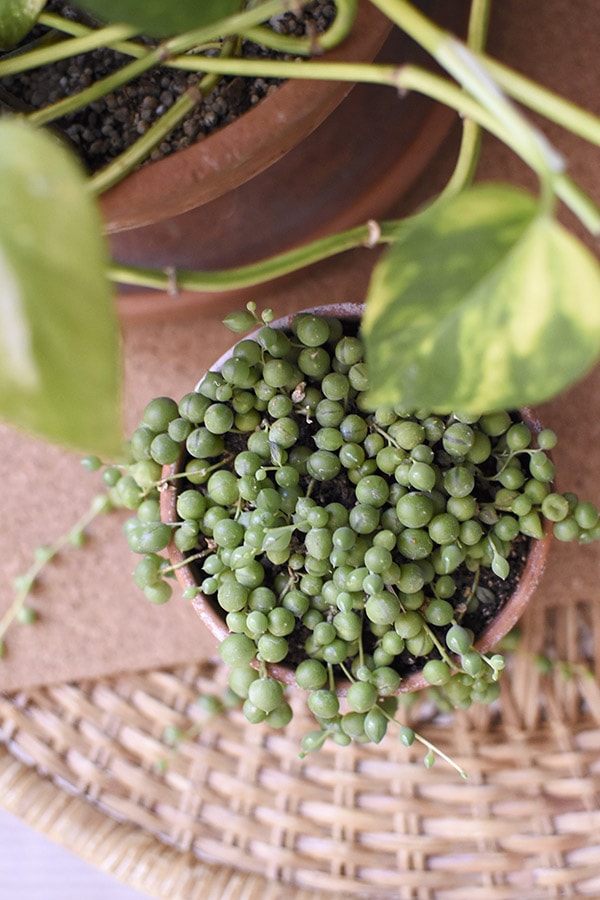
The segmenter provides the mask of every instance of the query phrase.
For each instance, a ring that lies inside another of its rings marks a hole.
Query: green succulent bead
[[[386,734],[388,725],[388,721],[383,712],[378,707],[374,707],[368,711],[365,717],[364,724],[364,732],[368,739],[374,743],[378,744],[382,741]]]
[[[178,405],[175,401],[168,397],[159,397],[150,401],[147,405],[142,416],[142,424],[155,432],[166,432],[170,422],[179,415]]]
[[[400,523],[408,528],[420,528],[429,523],[434,513],[434,505],[432,499],[424,493],[418,492],[408,492],[397,501],[396,508],[396,513]]]
[[[146,597],[150,602],[156,605],[161,605],[169,601],[172,595],[172,586],[164,580],[161,580],[153,584],[146,585],[143,590]]]
[[[372,684],[364,682],[356,682],[350,685],[347,694],[347,701],[352,711],[359,713],[366,713],[375,706],[377,699],[377,688]]]
[[[401,611],[400,601],[393,594],[386,592],[377,593],[369,596],[365,604],[365,612],[369,620],[376,625],[390,625],[395,622]]]
[[[218,648],[219,655],[226,664],[233,667],[243,665],[248,665],[254,658],[256,654],[256,646],[253,640],[242,634],[234,634],[226,637],[220,644]]]
[[[351,366],[361,361],[363,356],[364,350],[362,342],[359,338],[351,336],[344,336],[337,343],[335,349],[335,358],[345,365]]]
[[[231,668],[228,681],[231,688],[240,698],[247,699],[249,690],[251,684],[258,679],[259,675],[258,671],[252,667],[242,665]]]
[[[295,675],[296,683],[301,689],[315,691],[324,687],[328,680],[328,674],[326,666],[320,661],[313,659],[305,659],[296,666]]]
[[[448,682],[452,674],[448,665],[441,660],[429,660],[423,668],[423,675],[426,681],[431,685],[443,685]]]
[[[495,413],[485,415],[480,418],[480,427],[485,434],[492,437],[496,437],[505,433],[512,426],[512,421],[509,413],[504,411],[500,411]]]
[[[457,422],[449,426],[445,431],[442,440],[443,447],[450,456],[460,459],[464,459],[472,448],[475,441],[475,432],[469,425]]]
[[[340,704],[337,695],[328,689],[319,689],[311,693],[308,698],[307,704],[312,713],[319,718],[326,719],[331,719],[338,716]]]

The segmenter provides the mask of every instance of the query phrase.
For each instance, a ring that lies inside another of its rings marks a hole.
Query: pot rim
[[[118,233],[169,219],[217,198],[225,191],[231,190],[268,168],[319,126],[353,89],[353,83],[300,80],[288,80],[278,89],[241,115],[233,122],[186,148],[136,171],[102,195],[100,205],[106,234]],[[371,4],[361,0],[352,31],[340,45],[322,56],[328,61],[367,61],[375,57],[392,28],[391,22]]]
[[[474,643],[475,649],[482,653],[489,651],[513,628],[524,612],[542,578],[552,541],[548,527],[544,539],[531,539],[526,562],[515,590],[493,620]],[[340,302],[298,310],[278,318],[269,324],[273,328],[288,328],[296,314],[309,313],[359,320],[364,309],[364,303]],[[200,592],[191,603],[203,623],[219,643],[230,634],[224,619],[209,597]],[[161,519],[169,524],[178,521],[176,506],[178,487],[169,481],[178,470],[179,463],[163,466],[162,477],[167,487],[160,494]],[[168,548],[168,554],[171,564],[178,566],[175,573],[182,588],[199,587],[189,566],[183,564],[186,557],[171,541]],[[430,686],[423,676],[421,669],[403,677],[395,694],[410,693],[422,690]],[[267,667],[270,674],[285,684],[295,686],[294,668],[281,663],[276,664],[270,663]],[[218,371],[226,360],[230,358],[234,348],[240,340],[250,340],[260,331],[261,325],[233,343],[213,364],[209,371]],[[535,411],[530,408],[522,408],[521,413],[525,422],[536,435],[543,429]],[[338,696],[345,696],[350,683],[346,680],[340,679],[335,683]],[[196,391],[205,376],[203,375],[195,386]]]

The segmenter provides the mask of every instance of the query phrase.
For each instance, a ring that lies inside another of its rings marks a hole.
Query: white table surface
[[[123,885],[111,876],[100,871],[67,850],[55,844],[44,836],[36,832],[17,818],[0,809],[0,900],[143,900],[149,896]]]

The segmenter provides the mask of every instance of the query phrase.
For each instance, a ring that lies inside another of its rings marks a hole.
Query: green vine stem
[[[100,494],[93,499],[87,511],[62,535],[52,544],[38,548],[34,561],[28,570],[15,578],[15,595],[13,601],[0,620],[0,656],[4,655],[4,641],[7,631],[14,621],[18,619],[26,608],[26,602],[41,573],[48,563],[53,559],[68,545],[77,545],[83,540],[85,530],[98,516],[107,512],[112,508],[112,504],[107,494]]]
[[[460,87],[450,81],[417,66],[407,65],[400,67],[364,63],[298,62],[284,62],[265,60],[204,58],[197,61],[197,68],[207,71],[251,77],[260,75],[266,77],[335,80],[347,82],[358,82],[392,86],[401,91],[416,91],[448,106],[462,115],[470,118],[500,139],[538,173],[543,181],[548,182],[548,160],[540,149],[541,145],[537,139],[524,139],[526,124],[523,120],[516,136],[498,117]],[[561,172],[551,173],[553,191],[593,233],[600,233],[600,210],[574,183],[570,177]]]
[[[600,145],[600,121],[595,115],[536,83],[483,53],[481,44],[475,36],[478,30],[482,35],[486,28],[488,0],[479,7],[479,3],[475,1],[472,13],[468,42],[490,74],[505,91],[514,99],[589,142]],[[89,34],[93,29],[49,13],[41,13],[40,23],[79,37]],[[335,29],[345,27],[352,11],[346,11],[345,3],[339,3],[338,17],[328,31],[319,39],[322,46],[335,43]],[[111,42],[112,47],[122,53],[139,58],[148,51],[140,44],[126,40]],[[162,65],[198,70],[198,61],[192,57],[173,54],[172,58],[163,60]],[[417,27],[426,22],[439,37],[447,34],[420,16]],[[276,14],[271,6],[263,6],[265,16]],[[3,60],[0,64],[0,76],[7,73],[3,68],[9,60]],[[274,0],[281,12],[285,5],[280,0]],[[248,27],[238,27],[238,33],[248,33]],[[418,35],[413,34],[419,42],[431,49]],[[374,0],[382,9],[385,0]],[[216,39],[214,33],[211,38],[205,37],[205,41]],[[387,0],[391,6],[398,0]],[[206,66],[214,65],[207,59]],[[232,69],[229,74],[239,74]],[[295,52],[300,53],[300,47]]]
[[[0,77],[33,68],[101,46],[109,46],[117,51],[135,58],[142,58],[149,50],[141,44],[127,39],[138,32],[126,26],[112,26],[116,33],[115,39],[108,29],[98,30],[52,13],[42,13],[38,20],[40,24],[79,39],[62,42],[45,53],[23,54],[14,62],[12,68],[5,67],[4,61],[0,63]],[[274,51],[302,56],[317,55],[335,47],[349,35],[356,17],[357,0],[336,0],[336,18],[325,32],[305,37],[281,34],[266,26],[260,25],[239,30],[239,35]],[[187,56],[179,56],[165,61],[164,65],[185,69],[189,68]],[[122,36],[118,30],[124,31]]]
[[[549,171],[554,175],[557,164],[537,131],[498,94],[488,84],[477,98],[447,79],[414,65],[398,66],[363,63],[310,62],[237,59],[231,60],[197,59],[197,66],[203,70],[249,77],[314,79],[367,83],[395,87],[399,92],[416,91],[448,106],[463,115],[471,118],[503,140],[537,172],[543,176]],[[468,51],[456,49],[463,46],[457,41],[452,41],[453,51],[457,58],[456,70],[462,67],[461,77],[464,82],[479,83],[479,79],[485,77],[482,71],[470,71],[470,65],[477,57],[468,55]]]
[[[596,116],[514,71],[479,51],[476,57],[492,79],[514,99],[590,142],[600,145],[600,121]],[[428,19],[405,0],[371,0],[374,4],[398,26],[409,34],[434,57],[440,65],[459,80],[464,77],[470,82],[469,74],[464,72],[463,64],[455,56],[455,39]]]
[[[112,46],[133,36],[138,32],[130,26],[118,24],[99,29],[86,29],[81,35],[19,54],[15,54],[0,60],[0,78],[2,78],[53,63],[66,58],[107,46]]]
[[[108,268],[107,273],[110,280],[117,283],[166,291],[174,295],[182,290],[217,292],[254,286],[293,272],[347,250],[359,247],[373,247],[378,244],[394,242],[403,222],[392,221],[379,224],[372,222],[317,240],[307,245],[282,253],[267,260],[232,269],[205,273],[186,270],[174,271],[170,270],[164,271],[132,267],[113,263]]]
[[[438,201],[457,194],[472,183],[479,158],[482,139],[482,130],[478,123],[469,118],[463,118],[460,148],[454,170],[447,184],[439,196]],[[488,32],[491,4],[491,0],[472,0],[467,33],[467,44],[474,52],[481,52],[485,47]]]
[[[203,272],[187,270],[161,270],[134,267],[113,263],[107,267],[107,276],[111,282],[164,291],[174,296],[181,291],[212,292],[216,293],[255,286],[294,272],[343,252],[362,247],[372,248],[379,245],[392,243],[397,239],[403,226],[403,220],[392,220],[379,223],[373,221],[317,240],[301,247],[246,266],[210,272]],[[592,234],[600,234],[600,210],[591,199],[567,176],[562,175],[555,182],[555,189],[559,197],[575,211]]]
[[[481,56],[488,70],[502,88],[515,100],[522,103],[533,111],[543,115],[548,119],[593,144],[600,146],[600,121],[595,115],[538,84],[515,72],[508,67],[487,56]]]
[[[600,145],[600,121],[595,115],[488,56],[483,53],[483,47],[475,34],[485,34],[490,0],[480,3],[476,0],[473,7],[469,29],[468,44],[485,66],[489,73],[509,96],[536,112],[591,143]],[[56,29],[61,29],[76,36],[83,36],[93,29],[49,13],[41,13],[40,23]],[[337,42],[334,30],[345,28],[352,11],[346,11],[346,3],[340,2],[338,6],[338,16],[328,31],[318,39],[322,49]],[[138,58],[148,51],[142,45],[128,40],[110,43],[115,50]],[[163,65],[196,70],[199,62],[188,56],[174,56],[163,61]],[[238,33],[248,34],[249,29],[240,28]],[[0,76],[4,73],[4,60],[0,65]],[[439,35],[447,34],[433,25]],[[301,44],[294,51],[301,54]],[[266,9],[266,15],[275,14]],[[382,8],[383,0],[377,4]],[[238,74],[232,70],[230,74]]]
[[[334,21],[326,31],[321,34],[313,34],[306,37],[300,37],[291,35],[279,34],[269,27],[259,26],[240,32],[241,36],[258,44],[276,51],[304,56],[317,55],[338,46],[349,34],[354,24],[357,12],[358,4],[357,0],[336,0],[336,15]]]
[[[197,85],[188,88],[158,120],[129,148],[121,153],[117,158],[88,180],[88,188],[91,193],[98,195],[112,187],[133,170],[181,123],[191,111],[213,88],[218,81],[218,76],[208,73],[198,81]],[[223,57],[227,56],[233,51],[233,41],[226,41],[221,47],[220,53]]]
[[[56,119],[73,112],[93,102],[125,84],[153,67],[215,39],[222,33],[231,34],[241,33],[245,29],[259,24],[271,16],[283,11],[287,8],[285,0],[267,0],[259,6],[228,17],[216,23],[177,36],[166,40],[143,56],[124,66],[118,71],[100,80],[78,93],[48,106],[28,116],[29,121],[36,126],[47,124]]]
[[[414,731],[414,739],[428,750],[426,758],[426,765],[429,769],[433,764],[435,756],[438,756],[458,772],[463,779],[468,779],[468,774],[464,768],[436,745],[431,742],[418,732]]]
[[[486,68],[487,58],[472,52],[453,36],[437,26],[405,0],[372,0],[378,8],[429,52],[437,62],[477,99],[492,116],[496,126],[494,132],[506,143],[531,165],[540,178],[542,210],[553,212],[555,194],[565,202],[577,201],[559,180],[564,174],[564,161],[538,129],[531,125],[502,92],[507,70],[503,67]],[[570,129],[579,134],[583,133],[597,141],[600,137],[600,120],[582,111],[579,117],[575,106],[566,101],[560,101],[549,91],[541,94],[531,91],[533,103],[536,108],[542,95],[545,102],[544,114],[550,119],[560,118],[567,110]],[[516,79],[521,101],[528,105],[530,82],[512,75],[510,82],[514,90]],[[580,212],[572,208],[583,222],[587,219],[587,211]],[[498,82],[494,80],[494,74],[501,77]],[[505,138],[510,133],[510,144]]]
[[[207,76],[206,80],[208,84],[201,82],[196,86],[187,89],[145,134],[139,137],[131,147],[121,153],[114,161],[88,180],[87,187],[92,194],[100,194],[113,186],[129,173],[150,154],[155,147],[170,134],[172,130],[178,126],[200,101],[207,91],[211,89],[215,76]]]
[[[51,13],[42,13],[39,18],[39,23],[56,31],[60,31],[73,37],[80,37],[95,32],[94,28],[69,19],[64,18],[57,14]],[[126,39],[112,42],[109,46],[114,50],[126,56],[138,59],[143,57],[148,51],[148,47],[136,41]],[[181,55],[165,61],[161,64],[168,67],[188,69],[189,56]],[[214,49],[222,44],[222,39],[207,41],[203,44],[203,49]]]
[[[454,109],[467,118],[458,166],[446,191],[453,192],[470,179],[477,156],[479,139],[478,126],[485,128],[503,141],[529,164],[541,179],[541,209],[552,213],[556,196],[560,197],[592,232],[600,231],[600,214],[592,202],[563,172],[563,160],[504,94],[491,75],[481,52],[489,10],[488,0],[473,5],[467,46],[441,29],[404,0],[374,0],[375,4],[394,22],[422,45],[458,81],[458,85],[416,66],[397,67],[364,63],[344,63],[188,57],[186,68],[206,73],[285,78],[319,79],[391,85],[402,91],[417,91]],[[30,115],[31,122],[40,126],[95,100],[154,65],[164,64],[215,36],[214,27],[200,29],[169,40],[83,91]],[[570,129],[600,143],[600,120],[549,92],[531,91],[534,107],[542,97],[549,105],[551,119],[568,121]],[[217,25],[219,32],[243,33],[282,8],[282,0],[268,0],[259,7],[230,17]],[[138,162],[163,135],[169,124],[167,119],[142,145],[135,157]],[[508,80],[523,102],[527,104],[529,82],[511,72]],[[349,0],[341,11],[339,29],[346,28],[350,22],[354,0]],[[176,122],[193,106],[193,98],[188,94],[174,114]],[[112,175],[104,181],[97,180],[91,189],[96,193],[114,184]],[[126,173],[132,164],[128,159],[120,168],[118,163],[112,172]],[[506,82],[507,70],[501,67],[494,69]],[[64,43],[92,39],[87,35]]]

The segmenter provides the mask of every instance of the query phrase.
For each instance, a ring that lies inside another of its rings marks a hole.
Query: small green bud
[[[227,315],[223,320],[223,324],[230,330],[236,333],[242,333],[247,331],[254,327],[257,323],[256,316],[249,311],[239,310]]]

